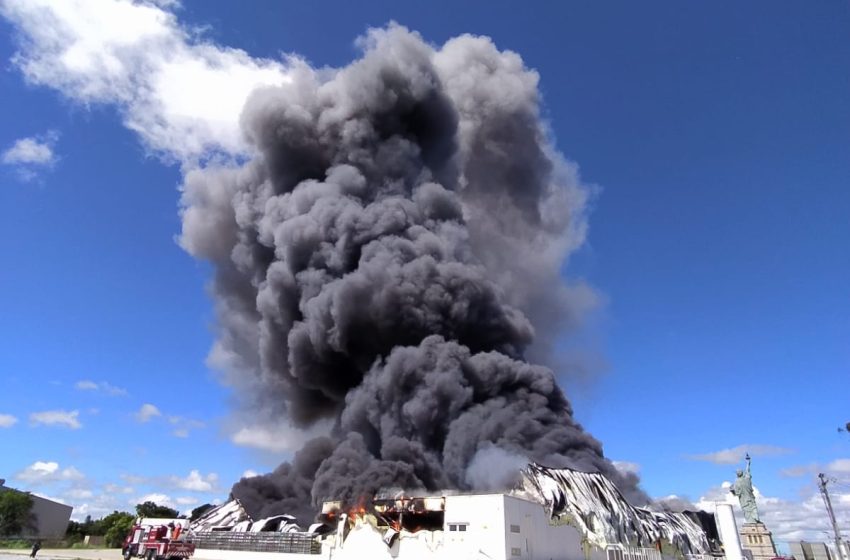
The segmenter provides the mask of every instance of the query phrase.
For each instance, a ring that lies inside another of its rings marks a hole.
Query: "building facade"
[[[60,538],[64,536],[73,510],[71,506],[28,493],[32,500],[33,526],[25,529],[21,536],[47,538]],[[19,492],[21,491],[5,486],[5,480],[0,479],[0,492]]]

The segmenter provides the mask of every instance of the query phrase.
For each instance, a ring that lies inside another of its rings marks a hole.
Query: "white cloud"
[[[8,428],[16,424],[18,420],[15,416],[7,414],[0,414],[0,428]]]
[[[166,494],[153,492],[155,493],[149,493],[130,500],[127,503],[134,506],[141,503],[148,502],[153,502],[158,505],[175,508],[175,505],[170,496]]]
[[[33,495],[52,501],[57,502],[62,504],[66,504],[66,501],[60,497],[55,496],[48,494],[40,492],[32,492]]]
[[[185,506],[190,506],[198,504],[199,500],[197,498],[189,496],[181,496],[183,497],[178,497],[174,500],[178,505]]]
[[[138,485],[147,483],[147,478],[138,475],[128,474],[121,474],[120,476],[123,480],[132,485]]]
[[[69,411],[61,410],[53,410],[34,413],[30,414],[29,418],[32,425],[61,426],[73,429],[78,429],[83,427],[78,418],[79,414],[78,410]]]
[[[773,533],[774,539],[785,543],[798,540],[823,541],[830,530],[830,523],[821,497],[815,486],[807,486],[798,501],[764,496],[758,488],[754,487],[760,518]],[[714,512],[714,503],[724,502],[732,505],[739,523],[743,522],[743,514],[736,499],[729,491],[731,483],[727,481],[708,490],[695,505],[708,512]],[[833,504],[839,524],[847,524],[850,520],[850,492],[832,488],[831,492]]]
[[[190,430],[203,428],[206,426],[203,422],[196,420],[179,416],[169,416],[168,420],[170,424],[174,425],[175,427],[172,433],[175,437],[182,438],[187,438],[190,434]]]
[[[185,490],[200,492],[207,492],[211,491],[216,487],[218,480],[218,475],[215,473],[210,473],[206,476],[202,475],[198,470],[191,470],[188,476],[184,478],[173,476],[169,478],[169,482],[176,487]]]
[[[251,478],[259,476],[259,473],[251,469],[247,469],[242,473],[241,478]]]
[[[75,388],[79,390],[88,391],[96,391],[104,393],[111,396],[124,396],[128,394],[125,388],[115,386],[105,381],[99,383],[89,380],[81,380],[75,383]]]
[[[330,423],[319,422],[307,430],[301,430],[288,425],[273,426],[261,425],[251,425],[237,429],[231,436],[231,442],[238,446],[254,448],[275,453],[293,452],[301,447],[309,440],[320,435],[326,434],[330,428]]]
[[[747,452],[753,457],[762,456],[773,456],[789,454],[795,450],[771,445],[749,444],[743,444],[736,447],[708,453],[687,456],[687,458],[696,461],[702,461],[711,462],[717,464],[734,464],[743,462]]]
[[[238,117],[249,93],[258,86],[290,82],[288,67],[281,62],[251,58],[245,51],[220,47],[204,41],[197,31],[183,28],[165,5],[121,0],[70,0],[63,2],[44,0],[5,0],[0,6],[0,13],[12,23],[22,38],[13,62],[29,82],[57,89],[67,97],[82,104],[101,103],[115,104],[120,108],[126,126],[138,133],[146,145],[157,152],[169,154],[185,162],[217,152],[244,154],[249,151],[239,129]]]
[[[850,458],[838,458],[826,464],[814,463],[792,466],[779,471],[780,476],[791,478],[807,476],[813,476],[821,472],[831,474],[842,475],[850,473]]]
[[[37,485],[60,481],[77,481],[85,478],[81,472],[72,466],[64,469],[60,469],[60,465],[56,462],[37,461],[19,472],[15,476],[16,479],[33,485]]]
[[[144,403],[141,407],[135,416],[138,421],[144,423],[149,421],[155,417],[162,416],[160,411],[155,405],[148,403]]]
[[[86,489],[73,488],[64,493],[67,497],[73,500],[81,500],[90,499],[94,497],[94,493],[90,490]]]
[[[826,470],[832,473],[840,473],[838,474],[850,473],[850,458],[841,458],[835,460],[831,462],[826,466]]]
[[[5,164],[12,165],[26,164],[48,166],[53,164],[55,160],[55,156],[49,143],[40,141],[34,137],[20,138],[0,156],[0,160]]]
[[[71,515],[71,519],[78,522],[83,522],[88,515],[93,519],[101,518],[114,511],[129,509],[119,505],[99,505],[97,502],[93,503],[85,502],[80,504],[75,504]]]
[[[58,137],[57,132],[51,131],[44,135],[22,138],[18,139],[0,155],[0,161],[5,165],[12,166],[21,180],[27,182],[37,179],[41,171],[51,168],[57,160],[53,147]]]
[[[103,485],[103,489],[105,493],[113,495],[118,494],[131,494],[136,490],[130,486],[122,486],[115,484],[111,483],[107,483]]]
[[[89,514],[94,519],[100,518],[114,511],[133,511],[136,501],[131,504],[126,503],[130,494],[136,493],[133,488],[110,483],[106,483],[89,495],[89,491],[84,489],[72,489],[60,495],[73,507],[72,519],[76,521],[83,521]]]
[[[798,465],[784,468],[779,471],[780,476],[788,478],[796,478],[812,474],[818,472],[820,466],[816,463],[812,463],[807,465]]]

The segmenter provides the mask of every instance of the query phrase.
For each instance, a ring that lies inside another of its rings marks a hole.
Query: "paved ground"
[[[42,549],[37,556],[38,560],[67,559],[96,560],[122,560],[120,549]],[[0,560],[23,560],[27,559],[30,553],[30,549],[22,550],[0,549]]]

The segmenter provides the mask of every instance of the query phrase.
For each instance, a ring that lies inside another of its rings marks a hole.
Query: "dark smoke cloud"
[[[634,477],[625,478],[603,457],[601,445],[578,426],[550,368],[528,364],[528,358],[544,356],[559,329],[574,322],[592,302],[592,290],[568,288],[560,279],[560,266],[584,237],[586,190],[579,185],[574,169],[555,152],[539,113],[538,76],[515,53],[498,51],[487,38],[462,36],[437,49],[402,27],[392,25],[363,39],[364,57],[338,72],[317,72],[295,61],[290,85],[256,91],[246,105],[241,124],[258,155],[240,169],[212,168],[190,172],[185,181],[182,243],[189,252],[214,264],[219,336],[211,358],[259,411],[303,428],[331,420],[331,435],[309,443],[288,463],[267,476],[241,480],[233,489],[253,514],[302,513],[324,499],[355,500],[386,486],[423,489],[471,488],[477,478],[467,470],[494,448],[546,464],[604,471],[628,494],[642,498]]]

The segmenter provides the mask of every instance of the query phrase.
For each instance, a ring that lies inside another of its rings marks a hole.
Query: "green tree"
[[[177,518],[179,514],[177,510],[164,506],[159,505],[151,501],[147,501],[136,506],[136,512],[139,517],[164,518]]]
[[[0,491],[0,535],[5,536],[14,536],[19,535],[24,531],[28,529],[33,529],[35,525],[35,517],[31,510],[33,503],[32,497],[27,493],[10,490]]]
[[[105,529],[105,543],[107,547],[121,547],[124,539],[130,531],[134,523],[135,515],[125,512],[118,512],[116,511],[102,519]]]
[[[83,540],[85,533],[83,528],[83,524],[79,522],[71,520],[68,525],[66,530],[65,539],[73,543],[79,542]]]

